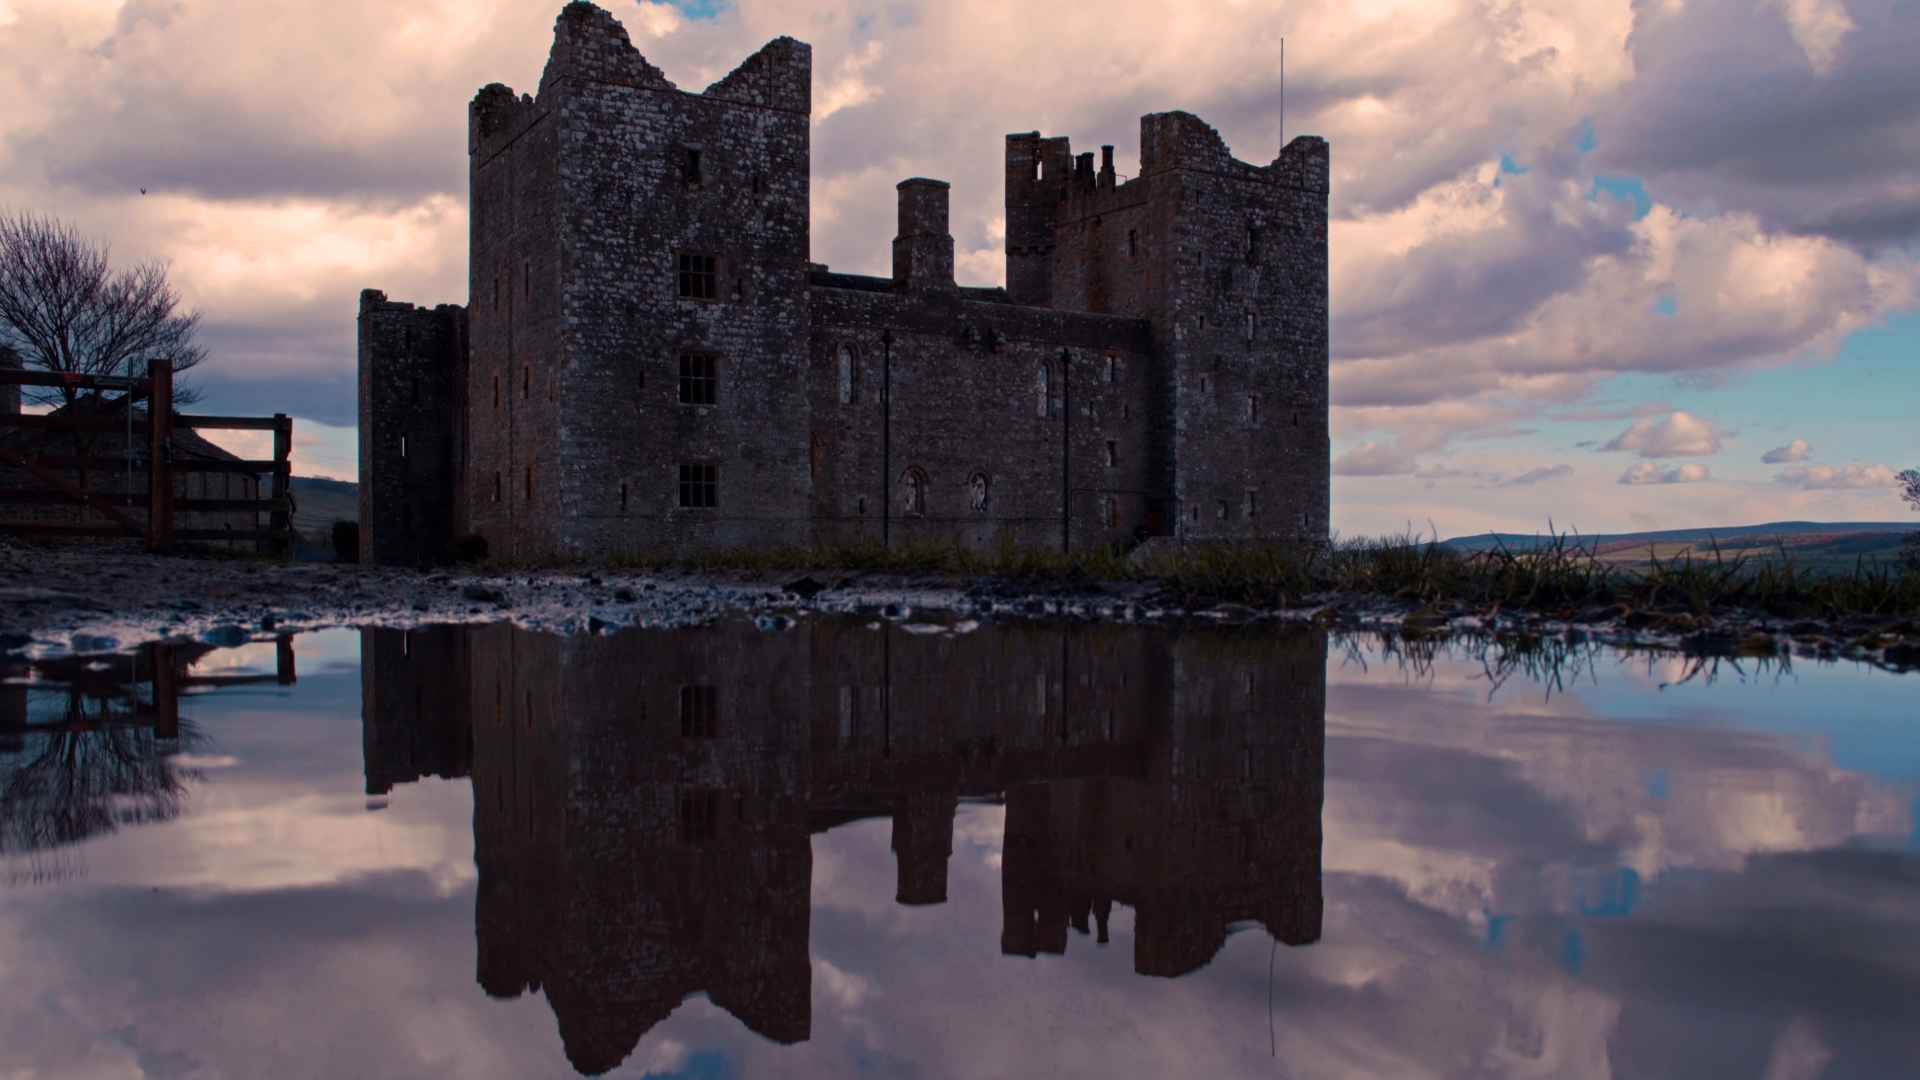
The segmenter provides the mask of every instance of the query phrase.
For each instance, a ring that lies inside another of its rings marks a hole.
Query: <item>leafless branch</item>
[[[201,314],[181,308],[180,296],[167,281],[167,264],[151,260],[117,272],[110,268],[108,248],[56,218],[23,213],[0,213],[0,347],[13,347],[30,368],[85,374],[121,374],[132,360],[138,376],[148,360],[168,359],[177,373],[201,363],[207,352],[193,342]],[[71,403],[76,392],[61,388],[30,388],[27,397],[49,403]],[[177,381],[174,399],[181,404],[198,397],[190,388],[183,394]]]

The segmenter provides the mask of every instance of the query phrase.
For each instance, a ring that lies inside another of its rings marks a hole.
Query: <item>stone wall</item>
[[[450,542],[461,529],[455,491],[460,433],[464,426],[465,362],[467,354],[466,309],[449,304],[423,309],[409,303],[391,302],[378,290],[364,290],[361,296],[359,320],[359,441],[360,557],[365,561],[391,565],[423,566],[451,562]]]
[[[1026,957],[1069,948],[1069,928],[1102,937],[1114,903],[1136,908],[1134,968],[1145,975],[1178,976],[1211,960],[1234,925],[1252,919],[1291,945],[1320,935],[1320,810],[1324,787],[1325,636],[1310,632],[1274,637],[1157,633],[1132,628],[1011,626],[960,634],[917,634],[859,619],[819,619],[779,632],[733,617],[696,629],[560,637],[501,626],[445,629],[460,641],[367,631],[368,790],[457,757],[443,749],[451,732],[471,731],[480,984],[496,997],[540,989],[554,1008],[570,1059],[585,1073],[607,1071],[689,995],[701,991],[769,1039],[804,1040],[810,1031],[808,943],[810,834],[865,818],[890,818],[900,904],[943,902],[959,800],[1005,795],[1001,951]],[[456,682],[460,704],[434,690]]]
[[[809,262],[810,47],[781,37],[702,93],[680,91],[634,49],[618,21],[582,1],[562,11],[537,97],[491,84],[471,102],[471,340],[453,529],[483,533],[501,556],[579,556],[862,541],[1030,547],[1129,545],[1147,536],[1324,538],[1328,527],[1326,143],[1298,138],[1266,167],[1235,160],[1212,128],[1185,112],[1142,117],[1142,176],[1126,182],[1061,138],[1011,134],[1006,141],[1007,288],[957,287],[945,182],[917,177],[902,183],[891,278],[849,276]],[[683,388],[683,364],[712,369],[712,394]],[[710,470],[715,499],[688,498],[681,480]]]

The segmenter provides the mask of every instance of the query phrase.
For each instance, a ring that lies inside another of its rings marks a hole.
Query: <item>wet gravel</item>
[[[1066,619],[1179,627],[1314,622],[1335,631],[1388,633],[1408,637],[1466,634],[1567,643],[1590,642],[1708,656],[1854,659],[1898,669],[1920,668],[1920,626],[1911,620],[1868,616],[1824,620],[1746,612],[1633,611],[1618,607],[1542,612],[1475,611],[1463,605],[1416,609],[1379,598],[1321,596],[1295,607],[1258,609],[1202,596],[1183,595],[1156,581],[1024,581],[865,572],[713,573],[608,568],[498,572],[422,571],[358,565],[51,548],[0,540],[0,651],[38,656],[110,651],[161,638],[230,644],[319,628],[510,621],[525,628],[562,633],[610,633],[626,627],[666,627],[699,624],[727,612],[751,613],[768,629],[786,628],[815,612],[870,616],[924,632],[965,630],[982,619]]]

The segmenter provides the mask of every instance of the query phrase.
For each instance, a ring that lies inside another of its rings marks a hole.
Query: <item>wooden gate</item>
[[[85,412],[69,409],[43,415],[0,410],[0,476],[25,474],[43,486],[0,486],[0,504],[78,508],[74,518],[34,519],[0,516],[0,533],[144,538],[150,551],[166,551],[179,541],[260,540],[276,553],[286,554],[296,536],[290,525],[290,498],[292,422],[290,416],[248,417],[179,414],[173,411],[173,374],[170,362],[153,361],[145,379],[0,368],[0,386],[40,386],[121,394]],[[175,452],[174,433],[185,430],[266,430],[275,433],[272,460],[194,458]],[[270,496],[254,498],[191,498],[175,496],[176,476],[221,473],[271,476]],[[125,434],[121,456],[49,453],[56,438]],[[175,528],[175,516],[181,512],[253,513],[253,528]],[[96,486],[91,479],[127,475],[123,493]],[[129,413],[142,398],[147,404],[145,418]],[[269,514],[268,528],[258,528],[258,514]]]

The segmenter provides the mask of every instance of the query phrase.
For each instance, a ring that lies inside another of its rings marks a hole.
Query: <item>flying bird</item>
[[[142,195],[147,194],[147,188],[141,187],[139,190]]]

